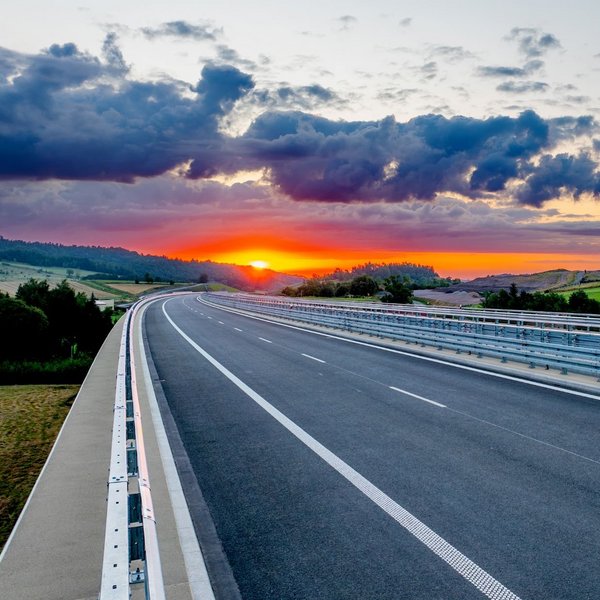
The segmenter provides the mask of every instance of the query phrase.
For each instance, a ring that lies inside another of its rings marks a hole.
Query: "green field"
[[[40,472],[80,386],[76,385],[21,385],[19,386],[0,386],[0,549],[3,547]]]
[[[591,300],[592,299],[600,301],[600,285],[595,283],[593,284],[583,285],[579,287],[565,291],[556,292],[559,294],[567,299],[568,299],[573,292],[579,290],[583,290]]]

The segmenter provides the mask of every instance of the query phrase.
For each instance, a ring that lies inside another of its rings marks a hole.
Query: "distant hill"
[[[258,270],[252,267],[206,261],[186,261],[179,259],[171,259],[164,256],[147,255],[117,247],[83,246],[66,246],[61,244],[8,240],[0,236],[0,261],[25,263],[43,267],[61,267],[76,270],[83,270],[95,273],[86,277],[92,279],[107,279],[142,280],[148,275],[156,281],[171,281],[197,283],[201,277],[246,291],[278,291],[284,287],[297,284],[304,280],[300,277],[276,272],[268,269]]]
[[[496,292],[502,289],[508,290],[513,282],[520,291],[535,292],[552,291],[578,286],[582,283],[600,280],[600,271],[571,271],[564,269],[559,269],[524,275],[507,274],[495,275],[483,277],[453,285],[445,290],[449,292],[460,291],[481,293],[487,291]]]

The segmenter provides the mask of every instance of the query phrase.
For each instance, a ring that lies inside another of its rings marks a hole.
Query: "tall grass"
[[[93,361],[92,357],[85,355],[73,358],[44,361],[8,361],[0,362],[0,385],[29,384],[77,384],[82,382]]]

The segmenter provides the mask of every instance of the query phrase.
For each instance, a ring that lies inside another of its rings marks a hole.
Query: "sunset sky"
[[[532,272],[555,268],[600,269],[600,35],[600,6],[596,1],[510,0],[336,1],[152,1],[21,0],[2,7],[0,30],[0,232],[6,238],[89,245],[120,246],[146,253],[246,264],[260,260],[281,271],[311,273],[367,262],[408,261],[431,265],[442,275],[466,278],[500,272]]]

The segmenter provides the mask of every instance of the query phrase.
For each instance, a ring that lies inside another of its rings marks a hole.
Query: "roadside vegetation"
[[[76,293],[65,280],[52,290],[47,281],[32,279],[18,287],[14,298],[0,293],[0,330],[3,334],[3,343],[0,347],[0,384],[33,383],[81,383],[96,353],[113,325],[113,312],[109,309],[102,312],[96,305],[93,296],[89,299],[84,293]]]
[[[35,482],[64,420],[79,389],[79,385],[54,385],[48,386],[25,385],[21,386],[0,386],[0,550],[4,545]]]
[[[414,285],[408,276],[401,277],[397,275],[391,275],[379,281],[367,275],[361,275],[349,281],[335,281],[324,278],[314,277],[307,280],[301,285],[293,287],[288,286],[281,291],[283,295],[294,297],[314,297],[323,298],[354,299],[365,298],[372,301],[380,300],[384,302],[407,303],[412,302]]]
[[[487,308],[557,312],[566,312],[596,314],[600,314],[600,300],[589,296],[587,290],[581,289],[571,292],[548,292],[544,293],[540,292],[531,293],[521,290],[513,283],[508,291],[504,290],[493,293],[489,292],[485,293],[482,307]]]

